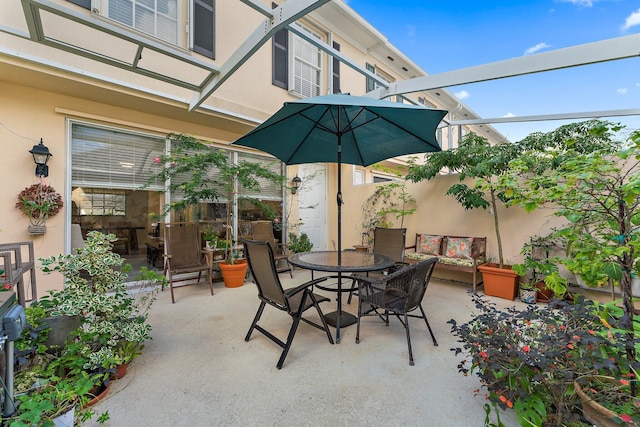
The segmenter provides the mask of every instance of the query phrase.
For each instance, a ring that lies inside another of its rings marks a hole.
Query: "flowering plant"
[[[62,209],[63,205],[62,197],[53,187],[40,183],[26,188],[18,194],[18,201],[15,206],[18,209],[26,216],[29,217],[30,221],[33,225],[42,225],[46,219],[55,215]]]
[[[501,409],[513,408],[521,425],[525,426],[559,425],[580,421],[579,398],[574,392],[574,381],[579,377],[596,373],[603,373],[619,378],[624,377],[637,381],[633,376],[633,369],[638,370],[638,362],[624,358],[624,342],[619,331],[607,328],[601,319],[599,307],[593,302],[577,296],[575,306],[562,301],[546,307],[529,306],[521,312],[514,307],[500,310],[483,296],[472,296],[479,313],[462,325],[451,319],[452,332],[463,346],[451,349],[457,354],[465,354],[466,358],[459,363],[458,370],[465,375],[475,372],[488,392],[488,400]],[[490,412],[490,405],[485,405],[486,410]]]

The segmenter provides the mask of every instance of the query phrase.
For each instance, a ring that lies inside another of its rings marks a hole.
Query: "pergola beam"
[[[311,12],[329,1],[330,0],[288,0],[273,10],[270,17],[265,19],[220,68],[220,72],[207,83],[202,90],[193,97],[189,106],[189,111],[192,111],[202,104],[210,95],[240,67],[263,45],[278,31],[289,24]],[[244,3],[252,7],[257,5],[253,2],[245,0]],[[265,8],[260,8],[262,12]]]
[[[640,33],[626,36],[540,53],[442,73],[395,82],[391,83],[387,89],[378,89],[367,94],[367,96],[382,98],[394,95],[398,95],[498,79],[591,64],[640,56]]]

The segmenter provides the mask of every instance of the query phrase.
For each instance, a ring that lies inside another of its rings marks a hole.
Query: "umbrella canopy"
[[[395,156],[441,150],[435,135],[436,128],[447,112],[423,107],[349,95],[327,95],[287,103],[269,119],[232,144],[252,147],[271,154],[288,165],[329,162],[367,166]],[[338,150],[340,144],[343,150]]]
[[[251,147],[271,154],[289,165],[309,163],[338,163],[338,251],[341,252],[341,163],[367,166],[391,157],[442,150],[435,136],[436,128],[447,112],[423,107],[368,98],[339,94],[315,97],[287,103],[270,118],[247,134],[237,140],[233,144]]]

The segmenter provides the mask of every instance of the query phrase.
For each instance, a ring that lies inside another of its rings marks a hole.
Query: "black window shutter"
[[[341,93],[340,82],[340,61],[335,57],[333,57],[332,61],[333,83],[332,81],[333,87],[333,94]],[[332,45],[335,50],[340,51],[340,46],[337,42],[333,42]]]
[[[366,83],[366,92],[369,92],[375,89],[375,81],[367,76]],[[375,68],[372,64],[366,63],[366,69],[371,72],[375,74]]]
[[[282,29],[277,32],[273,37],[272,44],[273,42],[272,77],[272,83],[277,86],[288,90],[288,30]]]
[[[272,38],[272,84],[274,85],[288,90],[288,30],[284,29],[280,29]],[[274,9],[279,6],[276,3],[272,2],[271,7]]]
[[[77,5],[89,10],[90,10],[91,6],[91,0],[67,0],[70,2]]]
[[[196,52],[211,58],[215,60],[215,0],[194,0],[193,6],[194,14],[194,23],[193,27],[194,35],[194,45],[193,50]]]

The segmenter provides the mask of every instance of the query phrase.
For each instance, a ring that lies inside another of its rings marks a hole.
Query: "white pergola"
[[[262,14],[265,18],[228,59],[219,67],[190,55],[181,50],[152,40],[90,15],[78,13],[47,0],[21,0],[29,32],[1,26],[0,31],[37,42],[45,45],[187,89],[194,93],[187,107],[190,112],[196,110],[263,45],[279,30],[285,28],[299,36],[349,67],[378,83],[379,88],[366,95],[380,98],[518,76],[629,58],[640,56],[640,34],[625,36],[437,74],[411,78],[391,83],[387,82],[322,41],[290,24],[333,0],[287,0],[273,10],[256,0],[239,0],[247,6]],[[606,117],[631,116],[640,115],[640,109],[619,109],[603,111],[569,112],[561,114],[492,118],[476,118],[448,121],[448,126]],[[102,39],[110,42],[92,46],[80,46],[71,39],[66,40],[48,24],[61,21],[95,30]],[[160,72],[146,66],[143,57],[166,58],[166,61],[175,61],[192,72],[172,76],[165,71]]]

